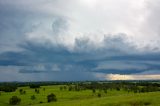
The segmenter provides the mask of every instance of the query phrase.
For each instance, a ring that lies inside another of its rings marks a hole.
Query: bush
[[[72,91],[73,90],[72,86],[69,86],[68,91]]]
[[[120,88],[118,87],[115,88],[117,89],[115,90],[120,91]]]
[[[61,92],[63,89],[62,85],[60,88]]]
[[[23,91],[23,94],[26,94],[26,91]]]
[[[21,95],[23,94],[27,94],[25,93],[27,92],[22,89],[19,90],[19,91]]]
[[[43,101],[38,102],[41,103],[43,103]]]
[[[36,88],[35,91],[38,95],[40,93],[39,90],[39,89]]]
[[[31,100],[35,100],[36,99],[35,95],[32,95],[31,98]]]
[[[107,90],[105,88],[104,93],[107,94]]]
[[[9,103],[11,105],[16,105],[20,103],[21,101],[21,99],[16,96],[12,96],[12,98],[10,98]]]
[[[57,101],[57,99],[55,95],[56,94],[51,93],[51,94],[47,96],[48,102]]]
[[[98,97],[101,97],[101,93],[98,93]]]
[[[147,105],[151,105],[151,103],[149,102],[144,102],[144,105],[147,106]]]
[[[95,93],[97,91],[94,89],[92,89],[92,92]]]

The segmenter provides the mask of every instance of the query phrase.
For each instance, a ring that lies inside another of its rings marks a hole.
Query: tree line
[[[114,89],[118,90],[123,89],[128,91],[129,93],[130,91],[137,92],[150,92],[159,91],[160,89],[160,83],[158,82],[153,82],[139,81],[135,82],[129,81],[85,81],[87,82],[83,81],[85,82],[34,82],[30,83],[26,82],[20,83],[16,82],[10,83],[0,83],[0,91],[9,92],[13,92],[19,87],[25,86],[29,86],[31,88],[40,88],[40,86],[58,85],[67,85],[60,88],[61,90],[65,90],[68,89],[70,91],[74,91],[72,90],[78,91],[88,89],[102,89],[100,90],[109,89]]]

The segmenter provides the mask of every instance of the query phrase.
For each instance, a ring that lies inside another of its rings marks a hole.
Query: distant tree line
[[[114,89],[119,90],[125,90],[129,92],[131,92],[131,91],[136,93],[137,92],[148,92],[159,91],[160,89],[160,85],[159,81],[127,81],[91,81],[73,82],[52,82],[48,81],[50,82],[20,82],[4,83],[0,83],[0,91],[9,92],[13,92],[19,87],[25,86],[29,86],[31,88],[35,88],[33,89],[40,88],[40,86],[55,85],[66,85],[60,87],[60,90],[77,91],[89,89],[91,90],[96,89],[102,90],[106,90],[110,89],[110,90]]]
[[[40,85],[38,84],[30,84],[29,87],[32,88],[40,88]]]
[[[116,91],[124,90],[129,92],[140,93],[147,92],[151,92],[160,91],[160,84],[150,83],[148,83],[144,82],[146,83],[141,82],[137,83],[123,82],[119,82],[103,83],[96,82],[93,82],[89,83],[85,83],[71,84],[60,86],[60,90],[76,91],[84,90],[88,89],[93,91],[94,93],[97,90],[103,91],[102,90],[106,93],[107,93],[107,90],[118,90]]]
[[[17,86],[7,85],[3,85],[5,86],[0,86],[0,91],[9,92],[14,92],[17,88]]]

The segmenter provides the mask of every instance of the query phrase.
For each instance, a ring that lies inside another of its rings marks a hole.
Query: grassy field
[[[96,93],[93,93],[92,90],[74,91],[62,90],[62,92],[59,88],[61,87],[57,85],[55,86],[41,86],[39,94],[35,93],[35,89],[32,89],[28,87],[21,87],[16,90],[16,92],[9,92],[11,93],[2,92],[0,96],[0,106],[9,106],[9,98],[10,98],[15,95],[21,98],[21,103],[18,105],[21,106],[30,106],[28,105],[35,106],[160,106],[160,92],[139,93],[127,92],[122,90],[118,91],[114,90],[108,90],[106,94],[102,91],[97,90]],[[53,93],[55,94],[57,98],[57,102],[53,102],[49,103],[47,101],[47,95],[51,93]],[[19,91],[19,89],[22,89],[26,91],[26,94],[21,95]],[[35,100],[31,100],[31,96],[34,95],[35,95],[36,99]],[[101,93],[101,97],[99,97],[96,95],[100,92]],[[45,90],[42,89],[45,88]],[[44,102],[42,103],[39,102]]]

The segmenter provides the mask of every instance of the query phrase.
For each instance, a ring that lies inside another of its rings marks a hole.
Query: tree
[[[107,94],[107,90],[105,89],[104,88],[104,93]]]
[[[95,93],[97,91],[94,89],[92,89],[92,92]]]
[[[68,88],[65,86],[62,88],[65,90]]]
[[[117,89],[115,90],[120,91],[120,88],[118,87],[115,88]]]
[[[60,88],[61,92],[63,89],[63,87],[61,85]]]
[[[98,97],[101,97],[101,93],[98,93]]]
[[[73,90],[72,86],[69,86],[68,90],[70,91]]]
[[[31,83],[30,88],[40,88],[40,85],[36,84],[32,84]]]
[[[21,101],[21,99],[16,96],[12,96],[12,98],[10,98],[9,103],[11,105],[16,105],[20,103]]]
[[[47,96],[48,102],[57,101],[56,95],[52,93],[51,94]]]
[[[0,86],[0,91],[8,92],[12,92],[16,91],[17,87],[18,86],[10,85],[2,85],[4,86]]]
[[[36,99],[35,95],[32,95],[31,98],[31,100],[35,100]]]
[[[43,103],[43,101],[38,102],[41,103]]]
[[[23,94],[23,89],[19,89],[20,94]]]
[[[20,94],[27,94],[25,93],[27,92],[22,89],[19,90]]]
[[[36,88],[35,91],[38,95],[39,93],[39,89]]]
[[[23,94],[26,94],[26,91],[23,91]]]

